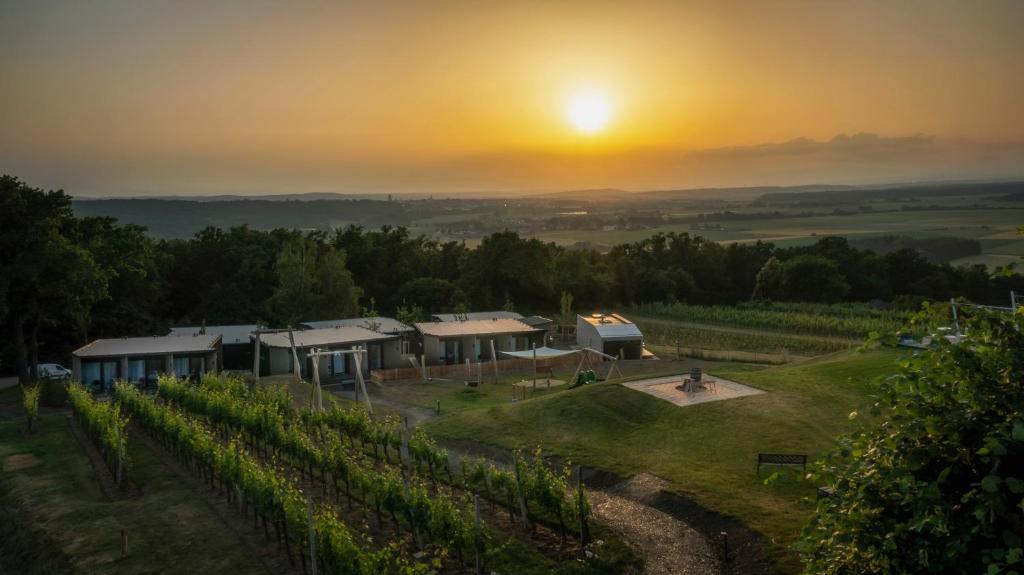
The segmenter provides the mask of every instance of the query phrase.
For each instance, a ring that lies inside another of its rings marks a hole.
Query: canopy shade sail
[[[499,353],[509,356],[526,359],[531,359],[535,357],[541,359],[559,357],[579,353],[583,350],[565,350],[552,348],[544,346],[534,350],[516,351],[500,351]]]

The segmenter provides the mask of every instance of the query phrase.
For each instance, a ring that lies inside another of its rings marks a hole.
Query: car
[[[72,375],[72,371],[56,363],[37,364],[37,374],[40,379],[59,379],[70,378]]]

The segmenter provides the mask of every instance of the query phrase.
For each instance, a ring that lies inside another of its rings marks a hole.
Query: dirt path
[[[722,572],[717,549],[702,533],[691,527],[683,520],[648,503],[663,498],[665,482],[653,476],[641,474],[627,480],[596,486],[589,484],[587,490],[595,515],[599,521],[619,534],[645,561],[644,573],[652,575],[686,574],[717,575]],[[498,466],[507,467],[506,450],[473,442],[448,442],[444,445],[449,451],[453,464],[463,457],[470,458],[483,457]],[[417,425],[436,417],[435,411],[397,401],[374,397],[373,403],[386,406],[409,416],[411,424]]]

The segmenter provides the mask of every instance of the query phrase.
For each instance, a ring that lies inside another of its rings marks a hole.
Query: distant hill
[[[1024,191],[1024,182],[1019,181],[1011,182],[980,182],[907,184],[887,187],[831,189],[819,191],[806,191],[798,192],[790,191],[765,193],[758,198],[758,204],[768,204],[828,205],[860,201],[877,200],[881,201],[944,196],[989,195],[1011,194]]]
[[[209,225],[224,228],[246,224],[255,229],[289,228],[302,229],[328,229],[354,223],[367,227],[379,227],[386,224],[405,225],[410,219],[403,203],[379,200],[357,199],[266,200],[238,199],[232,196],[230,200],[157,199],[116,199],[94,200],[75,198],[72,203],[77,216],[112,216],[124,223],[132,223],[146,227],[152,235],[164,238],[186,238]]]

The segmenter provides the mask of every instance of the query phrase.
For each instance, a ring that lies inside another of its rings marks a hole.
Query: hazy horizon
[[[4,5],[0,25],[0,73],[15,80],[4,92],[5,131],[0,132],[0,169],[41,187],[62,188],[76,196],[252,195],[306,193],[458,195],[539,193],[595,188],[639,190],[822,184],[853,185],[1024,177],[1023,53],[1017,32],[1024,23],[1024,2],[807,3],[798,1],[731,4],[707,1],[631,4],[582,2],[485,5],[459,1],[428,5],[348,4],[321,6],[252,2],[147,4],[108,1],[84,4],[41,2]]]

